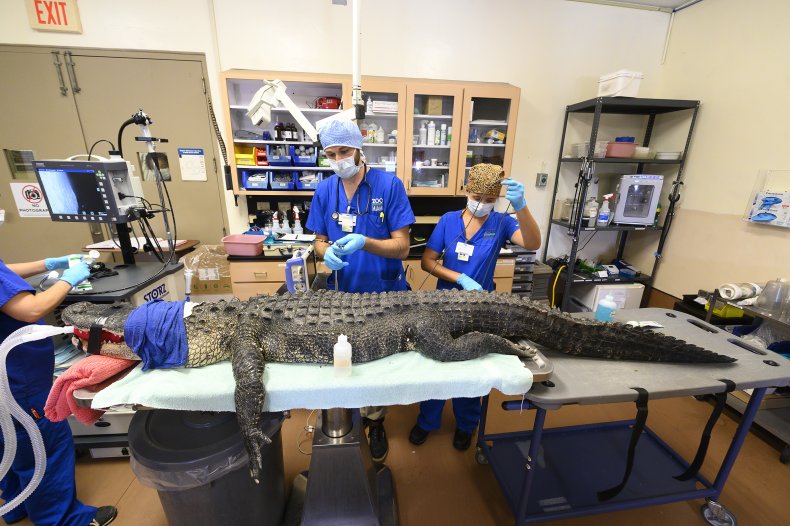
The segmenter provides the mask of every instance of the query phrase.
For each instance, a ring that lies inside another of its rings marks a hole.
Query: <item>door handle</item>
[[[68,89],[65,84],[61,67],[60,56],[59,51],[52,51],[53,61],[59,81],[59,85],[60,91],[62,96],[67,96]]]
[[[72,89],[75,94],[81,92],[81,88],[79,86],[76,75],[75,68],[74,69],[75,63],[73,62],[72,53],[69,51],[65,51],[64,54],[65,59],[67,68],[67,72],[69,76],[72,85]]]

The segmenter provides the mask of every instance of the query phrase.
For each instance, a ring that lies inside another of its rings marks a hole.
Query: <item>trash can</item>
[[[157,489],[169,526],[213,526],[221,524],[238,524],[262,526],[276,526],[280,524],[286,502],[281,433],[283,413],[263,414],[261,428],[273,441],[262,448],[262,468],[258,485],[251,478],[248,467],[248,458],[234,412],[196,412],[165,410],[146,410],[137,412],[130,423],[128,437],[131,453],[131,466],[140,483]]]

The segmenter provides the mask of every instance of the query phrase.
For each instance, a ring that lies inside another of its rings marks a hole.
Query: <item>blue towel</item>
[[[184,307],[185,301],[167,302],[160,300],[155,300],[138,307],[130,314],[126,322],[124,335],[127,344],[143,361],[143,370],[180,367],[186,365],[187,355],[187,340],[184,322]]]

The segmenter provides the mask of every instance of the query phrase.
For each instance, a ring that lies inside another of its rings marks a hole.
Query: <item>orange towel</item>
[[[45,414],[48,419],[55,422],[64,420],[73,413],[79,421],[86,425],[93,425],[105,412],[88,408],[77,406],[73,396],[75,390],[100,383],[132,366],[137,365],[138,361],[128,360],[98,355],[91,355],[74,364],[56,380],[49,394],[45,407]]]

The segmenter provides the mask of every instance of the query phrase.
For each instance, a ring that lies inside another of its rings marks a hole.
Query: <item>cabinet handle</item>
[[[66,62],[67,70],[72,85],[72,89],[75,94],[81,92],[81,88],[79,87],[74,66],[75,66],[72,57],[72,53],[69,51],[65,51],[64,55]]]
[[[59,81],[59,85],[60,91],[62,96],[67,96],[68,89],[65,84],[61,67],[60,56],[58,51],[52,51],[53,61]]]
[[[266,277],[268,276],[268,272],[259,272],[255,271],[254,273],[253,271],[253,275],[258,276]]]

